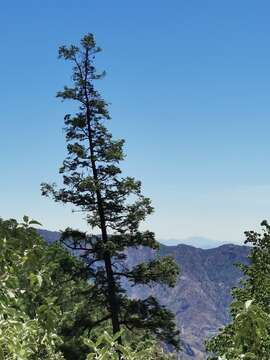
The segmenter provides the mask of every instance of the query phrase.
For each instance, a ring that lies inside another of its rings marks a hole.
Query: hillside
[[[246,262],[249,248],[245,246],[229,245],[225,245],[212,249],[204,250],[187,245],[169,246],[161,245],[160,251],[160,255],[172,255],[181,268],[181,276],[175,288],[169,289],[161,286],[157,286],[152,288],[140,286],[134,287],[126,286],[131,297],[142,297],[152,294],[156,296],[162,304],[166,305],[175,313],[177,325],[181,332],[181,336],[184,347],[183,359],[188,360],[194,359],[199,360],[206,359],[203,345],[206,338],[217,332],[217,330],[229,321],[229,316],[228,309],[231,299],[230,292],[232,287],[238,284],[241,274],[234,264],[238,262]],[[129,257],[128,264],[133,265],[156,256],[154,252],[147,249],[141,248],[142,249],[129,251]],[[39,232],[50,242],[57,239],[59,233],[46,231]]]
[[[147,296],[150,293],[156,296],[160,302],[168,307],[175,313],[177,325],[181,332],[181,337],[184,343],[184,350],[183,359],[205,359],[204,348],[204,340],[208,337],[217,332],[217,330],[229,321],[229,317],[228,308],[231,301],[230,291],[232,287],[237,285],[241,276],[240,271],[233,265],[238,262],[246,262],[249,248],[244,246],[229,245],[225,245],[212,249],[204,250],[185,245],[171,246],[166,246],[162,245],[160,251],[161,255],[172,255],[181,268],[181,276],[175,288],[170,289],[159,286],[151,289],[144,287],[137,287],[129,288],[130,296],[141,297]],[[143,249],[132,253],[129,261],[140,262],[154,255]]]

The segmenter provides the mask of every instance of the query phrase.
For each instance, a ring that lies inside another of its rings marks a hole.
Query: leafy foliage
[[[43,298],[42,303],[39,298],[41,287],[48,287],[52,280],[51,274],[46,266],[42,261],[44,257],[42,240],[38,238],[35,232],[30,226],[37,223],[25,217],[23,224],[17,224],[15,220],[5,222],[0,219],[0,275],[1,279],[0,284],[0,359],[22,359],[49,359],[62,359],[62,355],[57,350],[57,345],[61,344],[61,339],[57,334],[56,329],[60,314],[60,310],[56,303],[54,298],[49,296]]]
[[[239,265],[243,272],[244,276],[241,287],[234,289],[233,293],[234,301],[231,306],[232,322],[227,326],[214,338],[208,342],[208,351],[215,353],[208,359],[237,360],[243,359],[247,360],[256,359],[265,360],[269,359],[270,347],[270,312],[269,308],[270,292],[270,226],[266,221],[262,221],[262,233],[258,233],[253,231],[246,232],[246,243],[253,245],[249,258],[251,260],[249,265]]]
[[[4,221],[0,219],[0,348],[0,360],[33,360],[92,359],[111,359],[121,351],[123,360],[139,359],[141,355],[159,351],[160,355],[157,359],[167,360],[169,358],[146,333],[143,340],[138,334],[132,340],[128,333],[122,334],[123,338],[131,345],[124,347],[114,343],[118,335],[112,339],[106,331],[106,322],[98,328],[96,319],[102,316],[102,307],[99,303],[101,297],[95,293],[93,286],[88,281],[89,277],[85,264],[72,256],[59,244],[47,245],[32,226],[39,224],[24,216],[24,222],[20,225],[14,220]],[[93,302],[88,299],[92,296]],[[96,345],[93,349],[94,340]]]
[[[120,336],[120,332],[112,337],[106,332],[105,332],[94,342],[89,339],[85,339],[85,343],[91,350],[90,354],[87,356],[87,360],[152,360],[172,360],[176,358],[172,355],[166,354],[161,347],[157,346],[155,342],[144,342],[139,344],[135,350],[128,346],[124,346],[118,343],[117,340]]]

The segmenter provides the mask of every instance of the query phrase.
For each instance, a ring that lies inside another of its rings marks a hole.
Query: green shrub
[[[169,355],[165,353],[163,349],[154,342],[148,341],[150,342],[140,343],[135,350],[128,346],[124,346],[119,344],[117,340],[121,334],[119,333],[112,337],[106,331],[94,342],[89,339],[84,339],[85,343],[90,349],[90,353],[87,357],[87,360],[149,360],[172,360],[174,359],[173,355]]]

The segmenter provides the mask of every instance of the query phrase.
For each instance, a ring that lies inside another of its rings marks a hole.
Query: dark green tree
[[[124,177],[119,166],[120,161],[124,160],[123,140],[114,140],[105,123],[110,119],[107,104],[94,86],[95,81],[103,78],[105,74],[97,72],[94,65],[95,56],[102,50],[96,46],[93,34],[88,34],[81,39],[80,46],[59,47],[59,57],[73,63],[72,82],[71,87],[65,86],[63,91],[58,92],[57,96],[64,100],[72,100],[78,103],[78,111],[73,115],[67,114],[64,119],[68,154],[59,172],[63,175],[63,187],[57,188],[55,184],[42,183],[42,195],[50,196],[57,202],[73,204],[80,211],[85,212],[87,221],[92,231],[99,234],[94,236],[77,230],[67,229],[62,233],[62,240],[69,248],[80,252],[91,271],[93,283],[97,292],[104,294],[107,315],[111,320],[113,334],[117,333],[124,326],[134,332],[143,329],[155,335],[160,339],[176,346],[178,345],[178,332],[175,328],[173,316],[167,309],[160,305],[154,297],[138,300],[132,300],[128,298],[123,287],[123,278],[127,279],[132,285],[159,283],[174,286],[179,271],[175,263],[170,257],[160,258],[130,268],[125,265],[129,247],[145,246],[155,250],[159,247],[153,233],[149,231],[140,231],[139,225],[153,210],[150,200],[142,195],[140,182],[131,177]]]
[[[239,264],[244,276],[240,287],[233,289],[233,301],[231,307],[232,320],[230,324],[223,328],[217,336],[210,340],[207,344],[208,351],[212,353],[209,359],[214,360],[222,359],[227,360],[251,359],[268,360],[270,352],[270,311],[269,307],[270,301],[270,226],[266,221],[262,221],[262,233],[251,231],[245,233],[246,237],[245,243],[252,245],[249,257],[249,264]]]

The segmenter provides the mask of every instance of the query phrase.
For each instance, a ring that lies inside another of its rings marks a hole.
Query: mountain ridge
[[[232,244],[224,244],[218,247],[209,249],[203,249],[184,244],[172,245],[171,246],[160,244],[160,248],[158,252],[149,248],[128,249],[128,255],[127,265],[132,266],[144,261],[148,261],[156,256],[162,256],[171,255],[179,266],[181,270],[181,274],[174,288],[169,288],[164,286],[158,285],[152,287],[144,286],[138,286],[132,287],[125,283],[126,289],[131,297],[138,297],[143,298],[153,294],[159,300],[161,304],[167,306],[175,315],[176,323],[181,333],[181,338],[183,342],[183,353],[180,359],[187,360],[206,360],[206,355],[204,345],[204,341],[211,336],[217,333],[218,329],[228,323],[230,319],[229,312],[229,306],[232,299],[230,294],[233,287],[237,286],[242,275],[241,271],[233,265],[238,262],[245,263],[249,262],[247,258],[250,250],[249,246]],[[44,230],[39,230],[40,235],[44,237],[49,243],[59,239],[60,233]]]
[[[170,247],[181,245],[186,245],[202,249],[206,249],[206,250],[222,246],[223,245],[237,245],[242,246],[244,245],[238,243],[215,240],[207,237],[201,236],[191,236],[186,238],[178,240],[173,238],[169,239],[158,239],[158,242],[163,245]],[[42,235],[43,233],[49,242],[58,240],[60,233],[61,232],[56,230],[38,229],[38,232]]]

